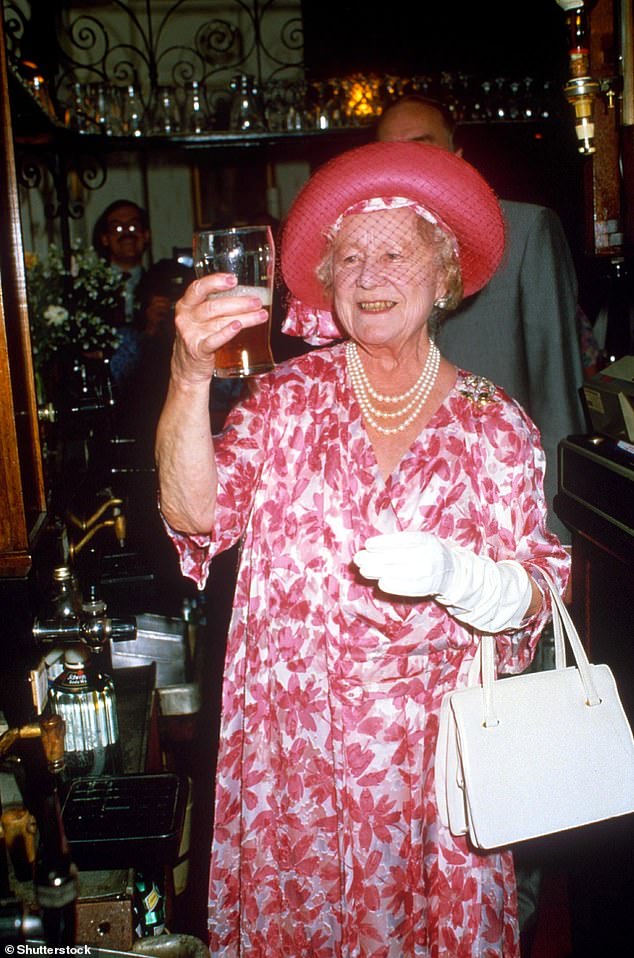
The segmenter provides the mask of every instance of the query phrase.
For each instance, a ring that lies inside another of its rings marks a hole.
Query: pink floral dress
[[[230,958],[462,958],[519,955],[512,853],[476,854],[439,824],[434,794],[434,755],[442,694],[464,682],[478,638],[431,599],[396,600],[356,576],[352,558],[371,534],[423,529],[495,559],[516,558],[537,578],[542,567],[564,588],[568,570],[567,554],[546,528],[542,485],[544,458],[535,427],[515,402],[486,381],[460,371],[455,387],[388,480],[383,482],[348,379],[343,346],[338,345],[308,354],[258,380],[248,400],[233,411],[215,445],[221,479],[214,536],[174,536],[184,572],[204,585],[213,554],[243,540],[226,660],[209,895],[210,954]],[[498,649],[507,672],[527,667],[548,612],[544,609],[525,630],[498,636]]]

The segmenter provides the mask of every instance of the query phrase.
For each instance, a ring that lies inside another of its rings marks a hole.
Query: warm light
[[[354,77],[343,81],[346,97],[346,111],[349,116],[360,118],[371,118],[378,114],[380,110],[379,95],[379,78]]]

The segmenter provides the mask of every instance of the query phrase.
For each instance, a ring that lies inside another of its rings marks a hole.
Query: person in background
[[[135,363],[130,375],[120,384],[117,399],[117,421],[119,434],[135,441],[136,460],[152,468],[155,430],[167,390],[171,352],[174,339],[174,305],[195,276],[194,269],[171,259],[162,259],[153,264],[142,276],[136,291],[137,306],[134,325],[135,333]]]
[[[123,322],[131,322],[134,314],[135,300],[135,291],[144,273],[144,262],[145,252],[149,249],[151,237],[147,212],[132,201],[121,199],[112,203],[102,212],[93,229],[93,245],[97,252],[113,266],[126,276],[126,292]]]
[[[139,359],[139,325],[145,325],[145,317],[139,319],[136,291],[145,272],[144,259],[150,245],[151,237],[147,212],[135,203],[124,198],[113,202],[102,212],[93,229],[93,245],[97,252],[126,278],[124,298],[120,311],[112,316],[112,324],[120,329],[120,343],[110,359],[110,372],[116,389],[120,388],[133,374]]]
[[[500,670],[514,673],[528,666],[551,603],[540,587],[545,571],[565,590],[570,559],[547,526],[543,486],[544,458],[537,429],[516,401],[488,380],[452,365],[429,337],[430,323],[488,282],[504,253],[504,226],[498,202],[481,175],[461,158],[422,143],[373,143],[337,156],[314,174],[292,204],[281,239],[281,270],[293,301],[289,322],[296,335],[326,344],[253,379],[248,392],[231,410],[219,436],[211,433],[209,405],[216,350],[240,331],[267,319],[258,298],[229,295],[236,280],[228,274],[207,275],[192,283],[176,306],[176,334],[166,403],[159,422],[156,450],[161,511],[185,573],[204,589],[214,557],[240,542],[239,565],[226,651],[209,892],[209,954],[226,958],[287,958],[300,955],[462,958],[518,958],[519,941],[513,859],[508,849],[475,855],[464,837],[454,837],[438,818],[434,778],[439,709],[445,692],[466,684],[482,630],[495,634]]]
[[[466,300],[436,331],[437,343],[450,360],[494,381],[518,400],[538,426],[547,462],[545,489],[549,510],[549,526],[566,543],[570,543],[570,532],[554,513],[553,500],[557,490],[559,441],[569,435],[587,431],[579,393],[584,377],[580,338],[587,352],[591,347],[591,334],[577,300],[577,276],[561,222],[553,210],[532,204],[501,200],[507,233],[505,257],[499,269],[482,291]],[[376,137],[381,142],[416,141],[434,144],[460,156],[463,152],[454,146],[454,122],[450,112],[438,101],[406,95],[385,108],[377,124]]]
[[[170,350],[174,335],[174,307],[195,275],[193,267],[185,265],[174,259],[165,258],[156,262],[143,274],[138,285],[136,295],[138,306],[138,312],[142,318],[141,329],[146,336],[156,341],[167,341]]]

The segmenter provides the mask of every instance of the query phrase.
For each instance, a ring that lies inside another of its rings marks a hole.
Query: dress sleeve
[[[513,450],[513,462],[510,466],[505,493],[511,506],[507,514],[511,518],[495,560],[513,559],[521,564],[534,580],[544,596],[541,610],[527,621],[518,632],[497,636],[498,654],[498,669],[508,673],[522,671],[530,663],[536,644],[551,615],[551,604],[546,583],[540,573],[544,571],[551,577],[561,595],[565,592],[570,569],[570,556],[558,538],[546,525],[547,510],[544,489],[545,457],[537,427],[514,401],[510,400],[510,422],[514,424],[514,437],[517,445]]]

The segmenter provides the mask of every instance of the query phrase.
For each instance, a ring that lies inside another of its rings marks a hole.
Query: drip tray
[[[62,817],[72,859],[80,869],[95,870],[174,864],[178,856],[187,792],[185,780],[171,773],[107,776],[73,780],[63,805]]]
[[[148,613],[144,613],[136,616],[136,638],[132,640],[112,641],[110,645],[112,665],[113,669],[119,669],[146,665],[150,662],[156,662],[156,685],[160,688],[164,686],[181,684],[187,682],[188,662],[187,635],[187,622],[179,618],[174,618]]]

